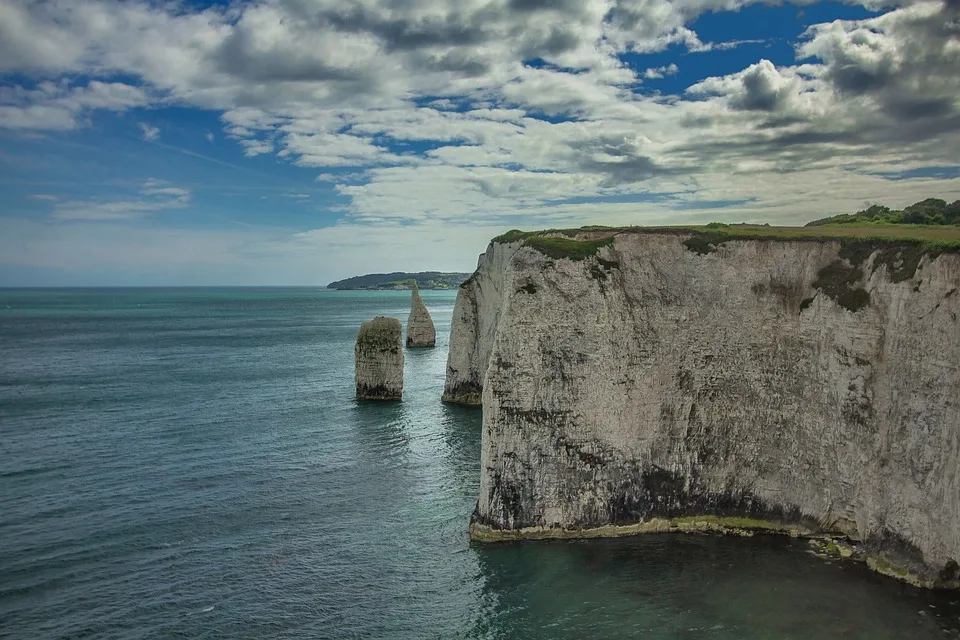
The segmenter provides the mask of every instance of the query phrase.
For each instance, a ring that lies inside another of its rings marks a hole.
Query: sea
[[[860,563],[823,561],[803,541],[780,537],[738,538],[660,534],[610,540],[473,544],[466,533],[480,478],[481,410],[441,404],[454,291],[422,292],[437,327],[437,348],[405,352],[404,401],[395,403],[356,402],[354,395],[353,346],[359,324],[380,314],[407,320],[410,292],[354,292],[307,288],[157,288],[153,289],[10,289],[0,291],[0,638],[133,638],[820,639],[960,638],[960,593],[923,591],[872,573]]]

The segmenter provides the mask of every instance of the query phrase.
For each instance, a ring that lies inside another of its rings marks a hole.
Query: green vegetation
[[[874,250],[885,246],[914,245],[921,256],[926,253],[960,252],[960,225],[869,225],[838,224],[798,227],[775,227],[764,225],[733,225],[723,228],[707,228],[702,226],[642,227],[613,227],[602,229],[587,227],[580,229],[548,230],[537,232],[512,231],[493,240],[501,243],[499,238],[510,237],[508,241],[525,240],[528,245],[531,239],[539,239],[554,234],[565,236],[556,240],[571,241],[578,234],[590,234],[591,239],[582,242],[596,241],[597,233],[604,233],[603,240],[622,233],[643,233],[700,237],[714,248],[727,241],[746,239],[778,241],[814,241],[837,240],[843,243],[871,243]]]
[[[705,231],[703,227],[672,227],[628,228],[623,230],[654,233],[696,234],[715,246],[727,241],[740,239],[813,241],[838,240],[843,244],[871,243],[873,250],[884,246],[908,244],[916,245],[921,252],[960,252],[960,226],[898,225],[825,225],[808,227],[731,226],[727,228]]]
[[[784,525],[763,520],[732,516],[700,515],[702,516],[687,516],[674,518],[670,521],[676,526],[682,527],[686,526],[711,525],[719,528],[751,530],[784,531],[788,528]]]
[[[857,286],[863,277],[863,271],[859,262],[849,262],[844,259],[838,259],[820,270],[817,279],[813,283],[813,287],[817,288],[833,299],[842,307],[855,312],[868,305],[870,301],[869,293],[861,287]]]
[[[702,256],[717,252],[724,243],[736,240],[777,241],[836,241],[840,243],[839,258],[820,270],[812,286],[831,298],[839,305],[854,313],[870,305],[870,293],[862,286],[867,272],[885,268],[892,282],[901,282],[913,278],[923,257],[933,258],[942,253],[960,253],[960,225],[929,225],[873,223],[849,224],[819,224],[802,227],[772,227],[768,225],[727,225],[723,223],[712,223],[706,226],[647,227],[592,227],[534,232],[514,230],[495,238],[493,242],[519,242],[553,259],[569,259],[577,261],[595,257],[597,265],[592,266],[589,273],[602,287],[608,276],[608,270],[619,265],[599,258],[598,251],[604,246],[611,245],[617,235],[635,233],[682,236],[684,247]],[[803,311],[813,303],[813,297],[800,301],[799,312]],[[928,206],[929,200],[917,204]]]
[[[470,274],[464,273],[424,272],[411,273],[401,272],[394,272],[386,274],[371,274],[349,278],[331,283],[326,287],[333,289],[344,290],[371,290],[412,289],[415,282],[419,289],[452,289],[458,287],[467,279]]]
[[[502,244],[515,242],[537,234],[538,232],[526,232],[514,229],[492,239],[492,243]]]
[[[532,248],[547,256],[555,259],[568,258],[576,262],[595,255],[601,247],[611,245],[615,236],[612,235],[597,239],[577,240],[565,237],[541,235],[528,236],[524,241],[524,245]]]
[[[871,238],[854,239],[845,237],[841,242],[839,259],[820,270],[813,286],[831,297],[841,306],[855,312],[871,304],[869,293],[859,285],[863,278],[867,260],[873,255],[872,270],[885,266],[892,282],[900,282],[913,278],[923,256],[927,255],[932,258],[944,251],[958,251],[957,243],[942,238],[938,241],[920,240],[913,238],[903,238],[897,243]],[[801,311],[806,307],[801,303]]]
[[[690,250],[700,255],[705,255],[717,251],[717,246],[726,241],[720,234],[712,233],[698,233],[684,241],[684,245]],[[708,228],[714,229],[718,228],[707,225]]]
[[[949,204],[945,200],[934,198],[929,198],[906,207],[902,210],[894,210],[882,205],[874,205],[855,214],[842,214],[810,222],[805,226],[816,226],[840,224],[867,224],[884,225],[888,224],[947,225],[960,225],[960,199]]]

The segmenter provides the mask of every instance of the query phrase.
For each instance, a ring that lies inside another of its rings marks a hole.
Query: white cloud
[[[142,138],[147,141],[154,141],[158,139],[160,134],[160,128],[141,122],[137,124],[140,126]]]
[[[85,85],[73,85],[67,80],[56,82],[45,80],[36,84],[35,88],[27,89],[20,85],[0,86],[0,128],[46,130],[67,130],[77,128],[84,113],[94,109],[104,109],[119,112],[135,107],[146,105],[149,101],[148,93],[142,88],[122,83],[92,80]]]
[[[367,175],[363,172],[348,172],[344,173],[320,173],[315,177],[315,181],[325,183],[340,183],[360,181],[366,179]]]
[[[338,279],[370,271],[370,256],[379,256],[383,270],[471,270],[490,237],[507,230],[500,226],[431,225],[414,228],[401,236],[398,227],[373,227],[347,224],[296,234],[240,226],[226,229],[146,228],[105,221],[52,225],[21,219],[0,217],[0,282],[11,267],[53,269],[75,279],[77,274],[95,274],[99,284],[181,284],[187,282],[197,285],[237,284],[260,285],[292,284],[321,286]]]
[[[670,63],[669,65],[653,68],[649,68],[644,71],[643,76],[646,79],[661,79],[669,75],[674,75],[678,73],[679,69],[675,63]]]
[[[731,201],[723,215],[800,222],[830,212],[855,209],[866,199],[902,204],[904,197],[957,194],[956,180],[884,180],[876,171],[954,165],[960,154],[960,54],[953,15],[938,3],[920,2],[892,9],[875,18],[815,25],[805,34],[791,65],[759,60],[736,72],[702,80],[678,95],[651,95],[642,82],[680,73],[676,61],[643,70],[625,65],[623,53],[660,51],[675,43],[700,56],[758,40],[704,43],[689,25],[706,11],[735,11],[751,3],[745,0],[499,0],[411,0],[393,3],[364,0],[264,0],[196,11],[181,3],[107,0],[9,1],[0,6],[0,69],[34,78],[34,84],[0,88],[0,128],[65,130],[84,126],[92,109],[125,110],[174,104],[218,111],[225,135],[249,156],[271,155],[297,166],[316,168],[315,181],[327,184],[347,200],[341,227],[270,245],[297,252],[321,238],[345,240],[360,224],[405,248],[409,239],[476,223],[490,229],[583,223],[704,220],[718,211],[699,202]],[[119,200],[57,202],[52,212],[60,220],[130,220],[186,205],[190,194],[157,183]],[[144,140],[158,140],[159,128],[140,122]],[[60,79],[91,76],[87,85]]]
[[[189,204],[191,194],[188,190],[174,186],[167,182],[151,178],[143,183],[136,197],[105,199],[77,200],[58,202],[53,207],[52,216],[55,220],[66,221],[130,221],[145,218],[161,210],[183,208]]]
[[[35,105],[20,107],[0,105],[0,128],[19,129],[66,130],[74,129],[77,125],[76,114],[67,109],[55,106]]]
[[[272,142],[268,140],[258,140],[242,139],[238,141],[244,149],[244,155],[250,157],[272,153],[274,150],[274,146]]]

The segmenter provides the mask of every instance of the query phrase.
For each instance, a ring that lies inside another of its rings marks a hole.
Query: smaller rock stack
[[[356,394],[358,398],[372,400],[398,400],[402,398],[404,359],[402,344],[402,326],[399,319],[379,316],[362,324],[358,333],[355,348],[355,374]]]
[[[412,304],[407,324],[407,332],[406,347],[413,348],[435,347],[436,339],[435,328],[431,317],[420,295],[415,281],[412,291]]]

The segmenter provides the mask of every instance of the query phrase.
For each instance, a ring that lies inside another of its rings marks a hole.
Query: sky
[[[928,197],[960,199],[960,2],[802,2],[789,4],[732,0],[1,0],[0,5],[0,286],[217,285],[319,285],[362,273],[431,270],[472,271],[491,237],[513,228],[749,222],[791,225],[880,203],[897,208]]]

